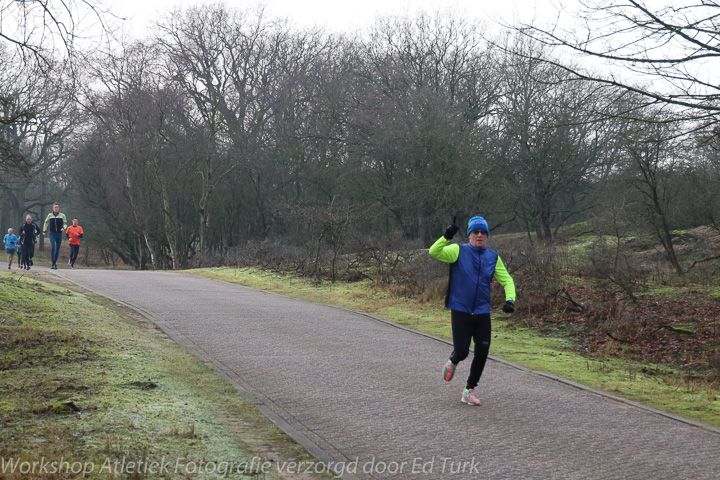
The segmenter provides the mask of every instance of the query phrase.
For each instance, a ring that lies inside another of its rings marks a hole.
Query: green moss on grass
[[[134,313],[103,298],[90,296],[15,273],[0,273],[0,364],[0,381],[4,388],[0,400],[0,458],[21,462],[58,462],[61,458],[70,465],[94,466],[92,472],[66,472],[53,478],[218,478],[217,467],[229,468],[259,458],[265,461],[293,458],[311,460],[308,453],[273,424],[227,382],[219,378],[211,369]],[[32,478],[18,472],[3,472],[2,478]],[[275,467],[263,478],[282,478]],[[153,473],[148,467],[152,462],[166,467]],[[130,471],[130,462],[135,462],[135,473]]]

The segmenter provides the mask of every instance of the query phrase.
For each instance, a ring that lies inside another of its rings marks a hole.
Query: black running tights
[[[484,369],[489,352],[491,340],[491,322],[490,313],[474,315],[464,312],[451,310],[451,320],[453,343],[454,350],[450,358],[453,363],[457,364],[468,357],[471,340],[475,343],[474,355],[466,387],[473,390],[477,385]]]
[[[28,244],[22,244],[22,266],[26,267],[29,266],[31,262],[34,255],[35,245],[32,243]]]
[[[80,245],[70,244],[69,243],[70,251],[70,265],[73,266],[78,256],[79,252]]]

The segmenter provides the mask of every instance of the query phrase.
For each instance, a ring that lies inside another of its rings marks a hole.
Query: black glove
[[[452,240],[455,234],[459,231],[459,227],[454,223],[447,227],[444,236],[447,240]]]
[[[514,302],[510,300],[509,300],[507,301],[506,301],[502,308],[502,310],[506,313],[513,313],[515,309]]]

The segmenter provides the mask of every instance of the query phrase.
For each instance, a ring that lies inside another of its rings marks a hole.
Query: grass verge
[[[493,342],[490,354],[535,370],[546,372],[667,412],[720,428],[720,392],[710,387],[706,388],[682,380],[686,376],[666,366],[616,359],[603,359],[585,356],[574,350],[572,340],[559,336],[544,335],[533,329],[508,322],[506,313],[493,314]],[[319,283],[287,274],[267,271],[255,268],[239,268],[224,267],[189,270],[188,272],[324,304],[329,304],[371,314],[407,327],[450,340],[451,336],[448,313],[442,306],[394,296],[387,292],[373,288],[369,281],[350,283]]]
[[[308,452],[273,424],[254,406],[204,364],[132,310],[72,287],[42,282],[43,272],[33,270],[29,276],[19,272],[0,273],[0,380],[4,391],[0,401],[0,479],[127,478],[131,479],[278,478],[333,478],[329,475],[288,475],[289,462],[314,462]],[[56,277],[47,274],[46,280],[59,281]]]

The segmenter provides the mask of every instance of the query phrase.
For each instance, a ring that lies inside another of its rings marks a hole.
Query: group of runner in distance
[[[12,269],[13,257],[17,253],[18,257],[17,264],[21,269],[30,270],[34,263],[33,259],[37,238],[41,235],[49,237],[51,245],[51,269],[57,269],[57,261],[64,234],[68,239],[68,243],[70,247],[70,254],[68,265],[73,269],[79,253],[80,241],[84,234],[83,228],[79,224],[76,217],[69,226],[65,214],[61,213],[59,205],[56,201],[53,206],[53,211],[48,214],[43,224],[42,233],[38,226],[33,220],[31,215],[27,215],[23,224],[16,235],[11,227],[4,238],[4,242],[8,259],[8,269]]]

